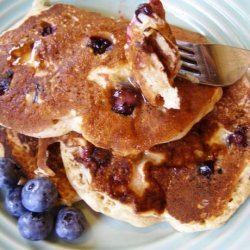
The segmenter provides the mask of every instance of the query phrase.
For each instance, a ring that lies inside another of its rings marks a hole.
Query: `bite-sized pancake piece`
[[[1,157],[6,157],[14,159],[20,166],[27,179],[31,179],[40,176],[35,173],[37,169],[38,139],[22,135],[15,132],[11,130],[0,127],[0,133]],[[61,157],[60,150],[58,142],[57,144],[53,144],[48,147],[47,152],[48,157],[47,162],[48,167],[56,174],[50,178],[55,184],[59,193],[59,203],[70,205],[75,202],[79,199],[76,193],[70,184],[66,176],[65,171]]]
[[[152,0],[147,4],[141,4],[135,12],[135,15],[129,25],[127,31],[126,55],[134,78],[135,84],[138,84],[143,94],[150,104],[157,106],[163,106],[169,109],[169,108],[180,109],[180,97],[179,99],[177,88],[172,87],[174,78],[175,78],[180,68],[180,58],[177,46],[169,25],[165,22],[165,12],[163,6],[159,0]]]
[[[11,128],[20,133],[40,138],[55,137],[74,131],[81,133],[88,141],[99,147],[113,150],[115,154],[125,155],[142,151],[160,143],[178,139],[186,134],[194,124],[214,108],[214,104],[221,98],[221,89],[217,88],[194,85],[187,81],[176,80],[175,85],[178,90],[180,101],[180,110],[175,110],[155,107],[146,102],[140,91],[130,84],[133,75],[129,68],[129,63],[126,58],[124,47],[127,41],[126,33],[128,22],[122,19],[116,20],[67,5],[57,4],[35,16],[30,17],[18,28],[5,33],[0,39],[0,123],[4,126]],[[197,35],[189,33],[191,38]],[[181,34],[178,38],[182,38]]]
[[[86,141],[76,146],[75,142],[80,135],[69,135],[68,139],[61,143],[62,156],[68,178],[80,197],[95,210],[117,219],[125,221],[139,227],[146,226],[161,221],[167,221],[178,230],[184,232],[207,230],[220,226],[225,223],[250,194],[250,118],[249,114],[250,106],[250,82],[245,76],[244,79],[231,87],[225,89],[223,97],[212,112],[199,123],[183,138],[177,141],[156,146],[135,157],[116,157],[109,151],[95,147]]]

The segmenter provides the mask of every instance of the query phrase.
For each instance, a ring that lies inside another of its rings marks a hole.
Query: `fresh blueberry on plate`
[[[43,240],[47,238],[51,232],[53,228],[53,218],[51,214],[46,212],[42,213],[27,212],[23,214],[23,215],[19,217],[18,222],[18,228],[20,233],[24,238],[32,241],[36,241]]]
[[[37,178],[35,179],[29,180],[25,185],[22,190],[22,202],[25,208],[33,212],[43,212],[48,210],[54,206],[57,200],[58,196],[58,192],[55,185],[54,184],[50,179],[46,178]]]
[[[12,215],[16,217],[18,217],[25,213],[27,211],[22,204],[21,198],[22,186],[19,186],[15,188],[9,190],[5,198],[5,203],[7,211]]]
[[[56,233],[60,239],[67,241],[71,241],[76,239],[80,237],[85,230],[87,224],[84,216],[80,210],[76,208],[70,207],[64,207],[59,211],[56,222],[55,229]]]
[[[0,188],[5,189],[7,189],[12,188],[16,186],[21,177],[21,173],[20,168],[12,159],[8,158],[0,158]]]

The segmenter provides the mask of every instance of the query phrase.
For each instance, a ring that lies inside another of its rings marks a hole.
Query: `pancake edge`
[[[217,216],[213,216],[207,219],[202,224],[194,221],[188,223],[184,223],[178,220],[166,212],[160,215],[153,212],[149,212],[136,214],[132,207],[123,204],[118,201],[113,199],[101,192],[91,189],[89,180],[91,177],[86,169],[83,170],[83,165],[75,161],[73,155],[68,151],[70,151],[61,141],[61,153],[68,179],[72,186],[83,200],[95,211],[118,220],[124,221],[136,227],[147,227],[159,222],[167,222],[175,229],[180,232],[186,232],[186,233],[210,230],[220,227],[227,221],[246,200],[250,194],[250,162],[246,161],[244,168],[239,178],[238,183],[232,195],[232,202],[227,203],[221,215]]]

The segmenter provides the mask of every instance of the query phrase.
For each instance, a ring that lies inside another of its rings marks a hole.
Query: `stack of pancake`
[[[45,1],[35,1],[30,15],[23,21],[0,37],[0,123],[3,127],[0,132],[0,137],[2,156],[14,158],[22,167],[26,177],[47,176],[53,180],[58,187],[62,203],[69,204],[81,198],[94,210],[117,219],[125,221],[139,227],[148,226],[157,222],[166,221],[179,231],[197,231],[211,229],[222,225],[246,199],[250,193],[249,131],[250,119],[250,84],[248,76],[226,89],[198,85],[186,80],[176,77],[180,64],[178,49],[174,38],[203,44],[207,40],[199,34],[168,25],[165,21],[165,12],[159,0],[151,0],[149,4],[140,5],[130,23],[124,19],[113,19],[68,5],[58,4],[51,6]]]

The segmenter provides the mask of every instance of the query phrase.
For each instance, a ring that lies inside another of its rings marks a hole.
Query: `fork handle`
[[[250,65],[250,51],[248,50],[222,45],[212,44],[208,44],[204,45],[199,45],[200,49],[203,55],[206,55],[207,62],[212,62],[206,67],[209,69],[207,73],[210,74],[209,78],[213,78],[222,86],[227,86],[234,83],[238,80],[245,74],[248,69]],[[214,77],[216,74],[216,79]]]

